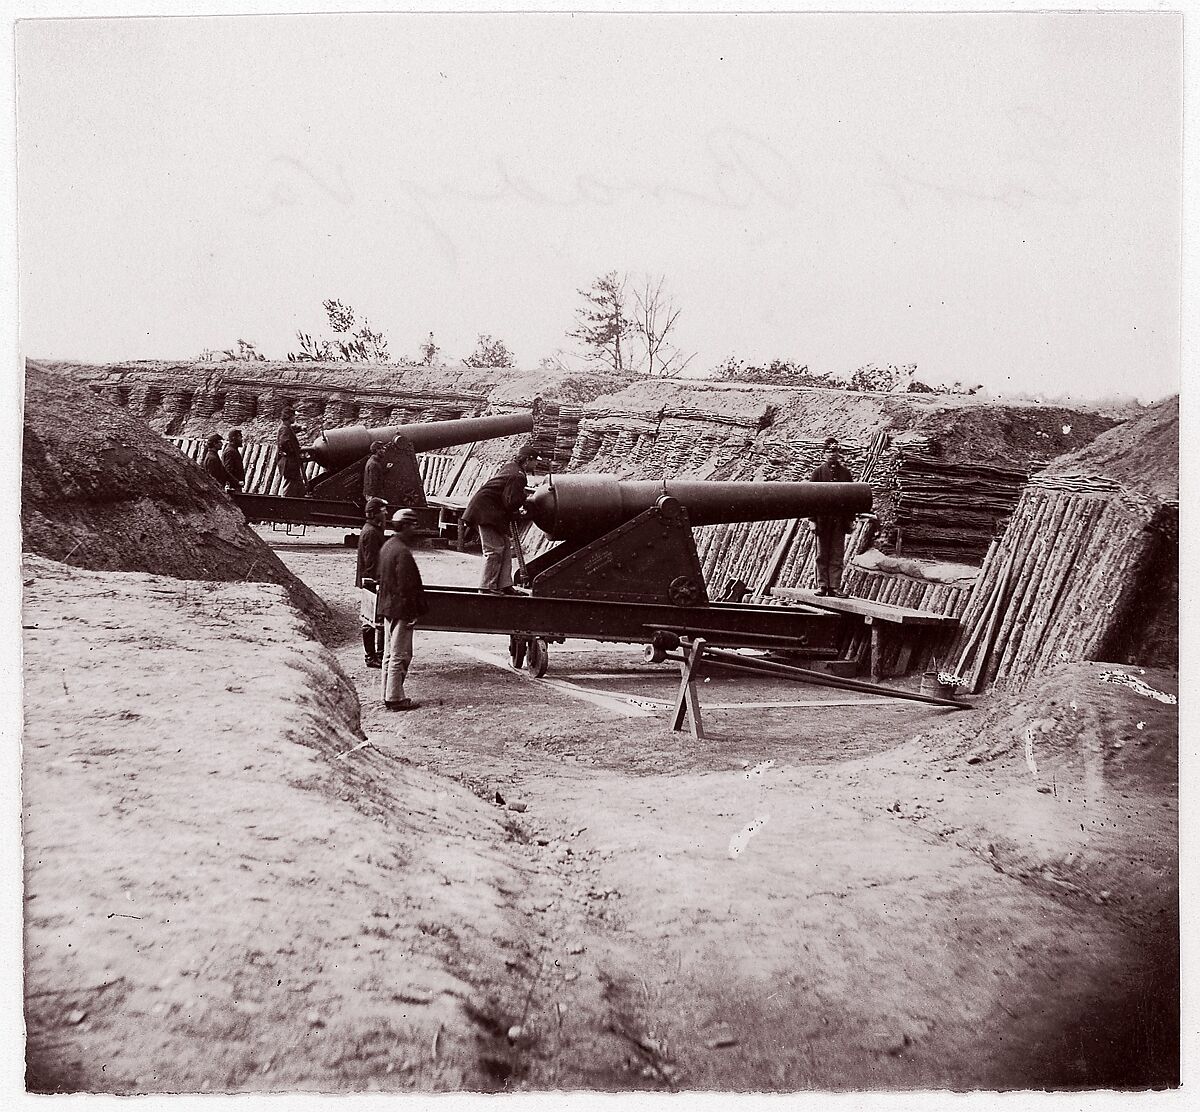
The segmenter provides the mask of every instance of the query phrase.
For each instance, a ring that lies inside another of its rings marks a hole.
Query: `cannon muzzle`
[[[611,475],[576,474],[554,477],[552,484],[539,487],[525,504],[532,519],[551,538],[562,541],[586,542],[601,536],[655,505],[664,494],[673,497],[685,508],[692,526],[816,516],[849,516],[872,509],[872,491],[866,483],[775,482],[729,482],[694,480],[652,480],[622,481]]]
[[[356,425],[331,429],[322,434],[306,451],[309,456],[328,470],[333,471],[346,467],[369,454],[371,444],[376,441],[390,442],[398,435],[406,436],[417,452],[421,452],[530,432],[533,428],[534,418],[532,413],[517,413],[372,428]]]

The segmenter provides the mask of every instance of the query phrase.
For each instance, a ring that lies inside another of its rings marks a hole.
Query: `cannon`
[[[327,430],[302,454],[322,468],[322,473],[309,483],[309,498],[287,498],[279,496],[241,493],[232,495],[249,521],[309,525],[359,526],[364,516],[363,474],[372,443],[381,441],[388,445],[383,459],[387,466],[383,495],[392,509],[404,507],[418,511],[425,529],[436,524],[440,512],[428,503],[415,453],[531,432],[537,411],[370,428],[360,424]]]
[[[535,413],[531,412],[370,428],[362,425],[345,426],[327,430],[304,452],[331,474],[348,466],[364,463],[373,442],[380,441],[391,443],[398,437],[404,437],[417,453],[529,432],[533,427]]]
[[[427,588],[430,608],[421,625],[446,630],[509,633],[511,661],[519,668],[524,661],[538,676],[545,671],[549,642],[577,638],[647,644],[649,659],[660,660],[685,637],[702,637],[716,647],[782,648],[813,657],[836,657],[841,626],[839,616],[807,606],[781,607],[710,599],[691,530],[696,525],[796,518],[820,514],[854,514],[871,510],[871,487],[861,483],[659,481],[622,481],[612,476],[579,474],[556,477],[533,493],[526,504],[529,516],[556,544],[523,565],[522,578],[530,594],[497,596],[447,587]]]

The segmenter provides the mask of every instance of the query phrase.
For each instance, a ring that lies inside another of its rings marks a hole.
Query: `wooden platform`
[[[873,678],[882,678],[883,641],[885,628],[893,630],[888,636],[900,639],[898,673],[904,673],[916,642],[923,631],[933,628],[940,630],[954,629],[958,624],[957,617],[890,605],[853,597],[819,596],[814,589],[784,588],[773,588],[770,594],[788,601],[861,618],[864,624],[870,628],[870,671]]]
[[[902,625],[955,627],[959,623],[956,617],[892,605],[851,597],[819,596],[813,589],[783,588],[772,588],[771,595],[828,610],[859,615],[865,618]]]

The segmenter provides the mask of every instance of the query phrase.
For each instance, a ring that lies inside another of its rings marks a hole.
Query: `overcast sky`
[[[700,371],[733,356],[753,362],[780,358],[845,373],[864,363],[916,363],[924,380],[981,382],[994,392],[1043,391],[1089,397],[1132,391],[1147,400],[1179,390],[1182,23],[1178,14],[990,15],[409,15],[26,21],[16,27],[21,351],[31,356],[95,359],[187,358],[246,339],[275,359],[296,348],[296,330],[328,334],[321,301],[340,297],[389,336],[393,357],[412,356],[430,330],[451,360],[469,353],[481,331],[503,339],[523,366],[566,347],[581,288],[606,270],[661,275],[681,311],[676,338]]]

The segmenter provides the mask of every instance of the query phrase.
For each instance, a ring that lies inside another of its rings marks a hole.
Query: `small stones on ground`
[[[521,813],[527,811],[527,804],[525,801],[515,800],[511,800],[506,804],[509,810]]]
[[[325,1026],[325,1023],[319,1012],[315,1010],[311,1010],[306,1013],[306,1021],[310,1027],[319,1028]]]
[[[549,910],[554,904],[554,899],[541,899],[534,902],[533,909],[539,912],[544,912]]]
[[[739,1039],[727,1025],[722,1024],[714,1030],[704,1044],[710,1049],[717,1049],[735,1046],[739,1044]]]
[[[982,754],[973,754],[967,757],[967,763],[974,765],[982,762],[983,758]]]
[[[551,843],[551,839],[546,836],[537,836],[535,839],[536,844],[540,846],[547,846]]]
[[[564,976],[564,980],[570,982],[576,980],[579,976],[579,972],[574,970],[567,972]]]
[[[77,1009],[68,1013],[65,1018],[67,1023],[74,1026],[80,1024],[86,1018],[87,1012]]]
[[[580,942],[574,942],[569,945],[568,950],[568,954],[582,954],[585,949],[584,945]]]
[[[505,803],[505,799],[499,791],[496,791],[494,795],[494,802],[498,805],[503,806]]]
[[[1040,785],[1037,787],[1037,791],[1042,794],[1051,794],[1052,790],[1051,786],[1047,785]]]
[[[510,1042],[515,1042],[521,1039],[524,1034],[524,1028],[518,1024],[514,1024],[508,1028],[507,1037]]]

